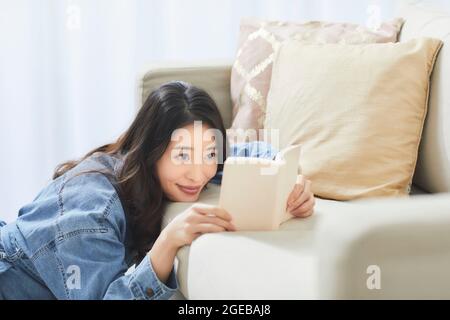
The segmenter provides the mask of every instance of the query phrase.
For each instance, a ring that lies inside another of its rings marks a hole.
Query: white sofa
[[[243,232],[208,234],[201,236],[188,247],[184,247],[178,252],[176,269],[182,295],[188,299],[369,299],[450,298],[450,46],[450,15],[438,10],[410,6],[402,9],[400,15],[406,19],[401,35],[401,41],[414,37],[429,36],[442,39],[445,43],[437,61],[433,75],[428,114],[419,153],[419,157],[411,196],[407,198],[381,198],[344,202],[317,199],[315,215],[306,219],[295,219],[284,223],[278,231],[264,232]],[[217,102],[227,126],[231,124],[230,78],[231,62],[214,63],[154,65],[139,78],[139,97],[144,100],[153,88],[166,81],[178,79],[190,82],[207,90]],[[212,185],[200,197],[200,202],[217,203],[220,187]],[[164,225],[191,204],[187,203],[172,203],[164,219]]]

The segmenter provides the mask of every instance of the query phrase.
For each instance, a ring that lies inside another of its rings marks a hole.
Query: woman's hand
[[[315,200],[314,195],[311,191],[311,181],[307,179],[302,175],[298,175],[296,184],[293,189],[288,198],[286,210],[296,217],[300,217],[304,218],[310,216],[314,211]]]
[[[231,215],[223,209],[216,206],[196,203],[173,219],[166,227],[163,231],[168,243],[172,246],[177,249],[185,245],[190,245],[196,238],[205,233],[211,233],[236,230],[234,226],[231,222]]]
[[[178,250],[182,246],[191,244],[193,240],[205,233],[228,231],[232,231],[236,230],[234,226],[231,222],[231,216],[225,210],[215,206],[203,204],[195,204],[176,217],[163,229],[160,235],[155,242],[149,254],[153,269],[160,280],[165,283],[167,280],[173,267],[174,260]]]

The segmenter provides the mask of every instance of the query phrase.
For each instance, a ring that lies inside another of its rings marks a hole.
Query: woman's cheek
[[[171,184],[183,177],[184,173],[186,170],[186,166],[182,164],[177,163],[175,162],[170,159],[161,164],[159,177],[167,184]]]
[[[215,176],[217,172],[218,166],[217,164],[210,164],[212,165],[208,165],[206,170],[205,173],[205,174],[208,178],[207,180],[209,181],[211,179]]]

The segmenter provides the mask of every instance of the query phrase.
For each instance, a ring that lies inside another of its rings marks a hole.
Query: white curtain
[[[135,113],[135,74],[147,63],[165,60],[189,61],[207,59],[232,59],[235,53],[240,19],[245,16],[297,21],[302,20],[321,20],[350,21],[364,24],[375,14],[384,20],[395,16],[395,1],[389,0],[221,0],[0,0],[0,220],[13,221],[20,207],[31,201],[50,179],[55,166],[62,161],[80,157],[92,148],[114,140],[128,127]]]

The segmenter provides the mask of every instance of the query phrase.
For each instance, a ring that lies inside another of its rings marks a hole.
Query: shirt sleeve
[[[129,268],[125,261],[125,249],[124,240],[125,220],[122,207],[119,199],[116,195],[108,206],[107,213],[103,215],[95,214],[95,225],[80,227],[75,231],[61,235],[61,241],[54,246],[52,250],[47,250],[34,260],[39,272],[47,286],[58,299],[89,300],[113,299],[140,300],[160,300],[169,299],[178,289],[178,284],[173,266],[166,284],[159,279],[154,271],[148,253],[132,272],[127,272]],[[66,216],[79,216],[77,212],[66,212]],[[61,221],[57,226],[62,230],[66,227]],[[77,218],[76,223],[80,225],[85,222]],[[93,214],[84,212],[83,215],[89,218]]]
[[[150,300],[168,300],[178,289],[178,284],[174,269],[173,267],[166,283],[164,283],[159,279],[154,271],[148,253],[140,264],[135,269],[132,273],[120,277],[114,281],[108,286],[104,299],[127,299]]]
[[[178,289],[178,283],[176,277],[175,271],[173,266],[166,283],[162,282],[157,276],[153,268],[149,255],[147,254],[131,273],[125,274],[123,266],[127,269],[129,268],[125,263],[125,249],[121,238],[120,224],[122,224],[122,208],[117,197],[116,204],[116,209],[110,210],[109,225],[111,231],[106,237],[106,239],[98,239],[96,247],[98,249],[89,253],[85,260],[91,259],[97,261],[112,256],[109,264],[102,264],[103,268],[97,272],[104,274],[105,280],[100,279],[94,275],[85,275],[85,284],[93,283],[89,287],[103,288],[104,293],[99,292],[98,298],[120,300],[124,299],[145,300],[165,300],[170,298]],[[115,254],[107,253],[114,252]]]
[[[230,146],[230,147],[228,156],[239,157],[248,157],[263,158],[274,159],[278,151],[270,144],[266,142],[262,141],[251,141],[253,142],[237,143]],[[214,177],[210,181],[210,183],[217,184],[221,184],[222,176],[224,171],[218,171]]]

